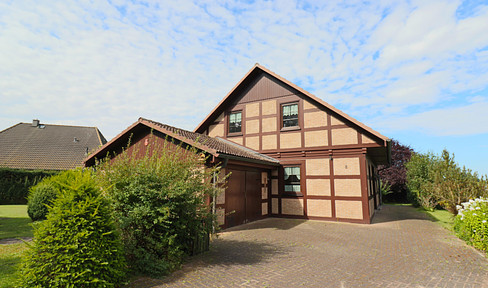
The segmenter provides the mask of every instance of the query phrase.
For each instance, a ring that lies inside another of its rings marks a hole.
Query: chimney
[[[40,123],[41,122],[37,119],[33,119],[32,123],[32,127],[38,127]]]

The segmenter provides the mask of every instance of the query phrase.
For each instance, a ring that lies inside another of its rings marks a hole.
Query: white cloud
[[[26,3],[18,1],[0,4],[0,95],[3,104],[0,108],[0,129],[37,117],[46,122],[98,126],[109,139],[142,116],[192,130],[257,61],[284,77],[301,85],[323,99],[368,123],[379,115],[384,119],[410,116],[412,108],[422,106],[425,113],[437,106],[476,108],[469,105],[474,92],[485,91],[488,85],[488,34],[483,31],[488,19],[488,9],[484,5],[463,19],[456,19],[456,10],[461,2],[400,2],[392,4],[388,1],[371,3],[330,1],[324,3],[257,1],[253,3],[220,1],[211,4],[176,1],[139,3],[135,1],[120,1],[85,3],[67,1]]]
[[[459,107],[450,107],[442,109],[437,109],[402,117],[391,117],[387,122],[377,118],[375,122],[377,126],[389,131],[399,131],[403,130],[423,132],[427,135],[438,136],[457,136],[483,134],[488,133],[488,114],[485,112],[488,111],[488,102],[485,101]]]

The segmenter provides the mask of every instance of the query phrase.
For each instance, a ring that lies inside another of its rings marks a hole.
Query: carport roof
[[[87,158],[84,160],[85,166],[88,162],[92,163],[94,159],[102,159],[112,147],[117,140],[125,135],[130,134],[133,129],[137,126],[143,125],[190,145],[194,147],[207,152],[216,157],[227,158],[230,156],[237,157],[243,161],[259,162],[270,165],[279,165],[279,160],[257,152],[250,149],[224,139],[216,137],[211,137],[207,135],[189,131],[151,120],[147,119],[141,117],[133,124],[110,141],[100,148]]]

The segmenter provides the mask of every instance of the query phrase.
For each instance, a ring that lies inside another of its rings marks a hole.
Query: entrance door
[[[226,200],[225,198],[226,212],[225,221],[226,227],[230,227],[242,224],[259,219],[261,216],[261,184],[260,173],[256,171],[247,171],[231,169],[228,171],[232,173],[227,183]]]

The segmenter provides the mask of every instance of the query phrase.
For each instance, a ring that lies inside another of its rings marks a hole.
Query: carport
[[[95,165],[96,161],[104,158],[108,155],[115,157],[125,149],[129,153],[137,153],[138,156],[142,156],[156,147],[169,147],[160,144],[167,142],[185,147],[191,146],[196,148],[207,157],[206,166],[218,165],[222,167],[221,175],[230,175],[223,193],[217,196],[215,200],[215,206],[218,222],[221,227],[226,228],[261,219],[269,215],[270,195],[269,179],[272,171],[277,169],[279,161],[271,157],[259,153],[230,141],[217,137],[211,137],[177,128],[147,119],[141,118],[84,160],[86,168]]]

